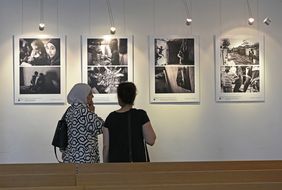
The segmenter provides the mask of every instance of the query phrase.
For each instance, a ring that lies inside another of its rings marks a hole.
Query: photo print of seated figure
[[[20,62],[20,66],[41,66],[56,65],[60,65],[60,40],[59,38],[49,39],[43,39],[21,38],[20,41],[20,56],[19,54]]]
[[[60,67],[21,67],[20,70],[20,94],[60,94]]]
[[[39,39],[28,39],[30,40],[21,39],[20,44],[20,62],[20,66],[35,66],[50,65],[50,61],[47,54],[44,43]],[[21,57],[21,56],[25,56],[23,57]],[[22,46],[21,44],[22,42]]]
[[[122,38],[118,39],[117,38],[107,39],[98,38],[96,39],[88,39],[87,41],[88,61],[88,65],[98,66],[113,65],[127,65],[127,57],[128,59],[127,52],[127,40],[126,38]]]

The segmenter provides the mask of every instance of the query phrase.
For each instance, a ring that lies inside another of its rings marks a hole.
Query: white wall
[[[155,146],[149,149],[152,161],[234,160],[282,159],[282,114],[281,98],[282,96],[281,83],[282,21],[282,0],[250,0],[252,11],[257,23],[249,27],[246,22],[248,12],[245,0],[191,0],[192,4],[191,12],[194,23],[188,27],[184,24],[186,16],[185,7],[182,0],[111,0],[118,35],[134,35],[134,80],[138,88],[136,107],[144,109],[148,112],[158,137]],[[40,34],[67,35],[66,55],[67,67],[67,93],[76,82],[81,82],[81,56],[80,35],[101,35],[109,33],[109,22],[105,0],[44,0],[44,16],[47,27],[44,32],[38,32],[39,12],[39,0],[0,0],[0,96],[1,100],[0,111],[0,163],[56,162],[51,143],[57,121],[61,116],[68,105],[13,105],[13,35]],[[148,35],[189,35],[194,34],[200,36],[200,104],[149,104],[149,68]],[[213,34],[236,34],[244,32],[259,32],[265,34],[265,102],[219,103],[215,102],[215,75]],[[117,105],[96,105],[96,112],[105,119],[107,114],[118,107]],[[271,26],[266,26],[261,22],[266,15],[272,19]]]

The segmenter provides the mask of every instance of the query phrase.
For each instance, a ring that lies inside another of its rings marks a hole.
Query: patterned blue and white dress
[[[73,103],[66,113],[66,119],[68,126],[68,145],[65,151],[62,152],[62,158],[65,163],[100,163],[98,144],[98,135],[102,133],[102,127],[104,123],[103,119],[97,116],[97,114],[90,112],[85,104],[77,103]]]

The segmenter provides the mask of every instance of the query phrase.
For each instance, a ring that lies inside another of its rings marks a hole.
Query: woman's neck
[[[132,110],[133,105],[128,104],[121,106],[122,107],[118,110],[116,111],[119,112],[126,112],[130,110],[131,108]]]

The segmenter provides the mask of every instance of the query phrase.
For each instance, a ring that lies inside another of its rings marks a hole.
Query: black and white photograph
[[[91,87],[94,94],[94,99],[95,103],[117,103],[116,90],[119,83],[133,80],[132,45],[132,37],[126,37],[108,36],[96,37],[82,36],[82,74],[83,82],[88,83]]]
[[[264,101],[264,69],[263,56],[264,50],[263,39],[256,36],[236,36],[232,37],[224,37],[216,38],[216,97],[217,101]]]
[[[39,66],[60,65],[60,38],[46,38],[42,39],[34,38],[20,38],[19,41],[19,50],[20,48],[19,62],[20,66]]]
[[[170,39],[164,38],[156,38],[154,39],[155,47],[155,64],[156,66],[175,65],[195,65],[194,48],[195,43],[193,38],[174,38]]]
[[[199,56],[198,37],[194,36],[190,37],[173,37],[167,36],[165,37],[150,37],[150,99],[152,103],[173,102],[199,102]]]
[[[60,94],[60,67],[20,67],[20,94]]]
[[[14,84],[15,98],[14,96],[15,103],[65,103],[65,73],[64,42],[64,37],[44,36],[14,36]]]
[[[93,92],[96,94],[109,94],[116,93],[117,91],[117,87],[119,83],[128,81],[128,72],[127,67],[108,66],[104,66],[102,67],[88,67],[88,83],[91,87]]]
[[[194,67],[184,66],[172,66],[168,67],[156,67],[155,70],[155,92],[158,93],[193,93],[195,92],[194,73]]]
[[[237,40],[232,38],[222,38],[220,41],[220,61],[222,65],[226,65],[230,66],[237,65],[259,65],[259,52],[260,48],[259,46],[259,42],[255,40],[245,39],[241,40]]]
[[[128,39],[126,38],[122,38],[116,39],[118,38],[107,39],[103,39],[99,38],[101,39],[88,39],[87,41],[88,55],[88,65],[102,66],[105,65],[127,65],[128,63],[128,58],[127,43]]]
[[[259,66],[221,66],[221,76],[220,74],[221,80],[221,92],[224,93],[259,93],[260,91],[260,70]]]

